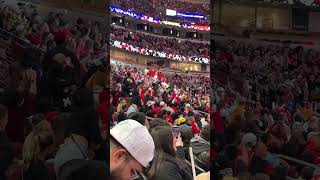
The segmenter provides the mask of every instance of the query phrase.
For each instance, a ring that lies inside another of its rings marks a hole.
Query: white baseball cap
[[[251,133],[248,133],[244,135],[242,139],[242,142],[245,144],[250,143],[254,146],[255,146],[257,142],[257,138],[255,134]]]
[[[155,147],[153,139],[149,132],[147,128],[136,121],[131,119],[127,119],[129,120],[122,121],[112,128],[110,131],[111,136],[121,144],[139,163],[145,167],[148,167],[154,156],[154,151]]]

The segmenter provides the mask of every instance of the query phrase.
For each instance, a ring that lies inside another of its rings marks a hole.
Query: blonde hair
[[[28,165],[30,163],[33,161],[42,159],[40,157],[41,151],[43,151],[44,146],[47,146],[53,143],[53,132],[50,123],[45,120],[43,120],[36,124],[33,128],[33,129],[26,138],[25,141],[23,145],[23,159],[24,163]]]
[[[118,104],[117,108],[117,112],[120,112],[118,113],[123,112],[124,112],[127,107],[127,102],[124,100],[123,100]]]

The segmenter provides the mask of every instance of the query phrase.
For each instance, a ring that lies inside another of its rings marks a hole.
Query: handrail
[[[279,158],[294,162],[300,164],[310,167],[317,169],[320,168],[320,166],[318,165],[317,165],[307,162],[291,157],[285,155],[279,154],[274,154],[274,156]]]
[[[202,173],[207,172],[201,168],[197,165],[195,163],[195,168],[198,170]],[[185,162],[189,165],[191,166],[191,163],[187,160],[185,158]]]
[[[1,35],[3,33],[5,33],[10,36],[24,43],[25,43],[32,48],[38,49],[39,50],[43,52],[45,52],[45,50],[38,47],[29,42],[18,37],[14,34],[11,32],[9,32],[2,28],[0,28]]]

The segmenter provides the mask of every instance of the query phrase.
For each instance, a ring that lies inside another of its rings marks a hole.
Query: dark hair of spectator
[[[163,127],[155,127],[150,133],[154,141],[155,147],[155,151],[152,165],[151,166],[148,175],[152,180],[159,171],[160,166],[164,159],[164,156],[166,153],[172,155],[172,156],[176,156],[176,153],[173,146],[173,138],[172,131],[170,127],[165,127],[161,126]]]
[[[190,145],[190,141],[193,137],[193,134],[191,129],[189,128],[182,128],[180,131],[182,140],[184,145],[184,147],[189,147]]]
[[[146,117],[143,113],[139,112],[132,112],[134,113],[130,113],[128,116],[128,119],[132,119],[138,121],[140,124],[145,125]]]
[[[203,127],[201,131],[200,136],[202,138],[208,142],[210,142],[210,127],[211,126],[207,125]]]
[[[150,129],[152,130],[154,128],[161,126],[170,127],[170,124],[165,120],[160,118],[157,118],[153,119],[150,123]]]

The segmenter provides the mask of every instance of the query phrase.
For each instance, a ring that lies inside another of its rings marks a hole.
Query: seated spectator
[[[210,128],[207,124],[207,126],[205,126],[201,132],[200,136],[196,136],[191,139],[191,146],[196,159],[195,158],[195,163],[206,171],[209,171],[210,169],[210,160],[209,162],[210,156]]]
[[[253,174],[260,173],[272,174],[272,170],[273,172],[274,170],[272,166],[266,159],[268,151],[266,146],[264,143],[260,142],[258,142],[255,149],[255,152],[252,158],[251,164],[252,172]]]
[[[185,158],[184,152],[182,148],[183,146],[181,138],[179,133],[178,137],[174,137],[171,127],[157,127],[151,130],[151,135],[155,143],[155,155],[150,168],[148,175],[151,180],[155,179],[155,180],[159,179],[168,180],[170,179],[183,180],[193,179],[192,178],[191,170],[185,165],[184,169],[183,167],[184,162],[180,160],[186,159]]]
[[[110,179],[108,175],[109,175],[109,170],[106,163],[100,162],[101,161],[85,160],[76,159],[70,161],[61,167],[61,170],[60,175],[57,180],[75,180],[73,179],[82,180],[93,180],[91,179],[100,180]],[[114,180],[116,179],[112,179],[110,180]]]
[[[45,162],[50,156],[50,148],[53,143],[53,138],[54,140],[52,129],[50,124],[45,119],[37,118],[33,118],[31,119],[33,126],[32,130],[26,138],[23,147],[23,153],[24,169],[23,178],[29,180],[34,180],[49,179],[49,171],[46,166]]]
[[[134,179],[139,178],[139,174],[143,171],[143,168],[147,168],[152,160],[154,156],[155,146],[152,138],[146,127],[145,127],[136,121],[132,120],[126,120],[119,123],[110,130],[110,136],[111,134],[110,143],[110,179]]]
[[[130,113],[128,117],[128,119],[132,119],[137,121],[141,124],[147,127],[148,130],[150,127],[149,122],[145,115],[143,113],[137,112],[133,112],[135,113]]]

